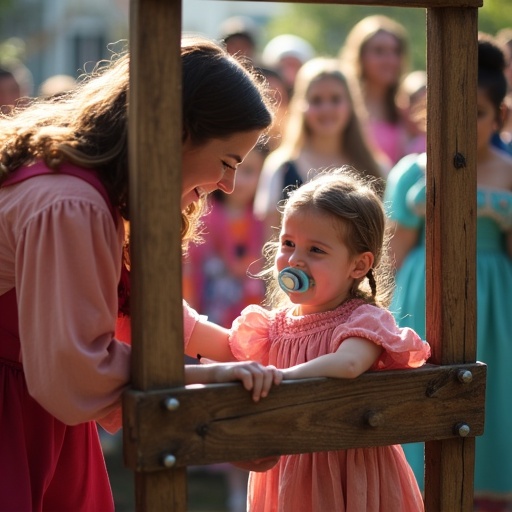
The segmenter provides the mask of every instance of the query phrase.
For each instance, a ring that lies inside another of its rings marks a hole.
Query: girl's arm
[[[392,229],[392,236],[389,245],[390,255],[395,264],[395,269],[398,270],[402,265],[407,255],[418,242],[419,233],[418,229],[405,227],[395,222]]]
[[[256,403],[261,398],[266,397],[272,385],[279,385],[283,377],[281,371],[272,366],[265,367],[259,363],[253,362],[236,362],[234,363],[221,363],[190,365],[185,366],[185,384],[193,384],[222,383],[236,381],[241,381],[245,389],[252,392],[252,398]]]
[[[200,355],[212,360],[220,362],[232,361],[236,360],[232,353],[228,342],[229,330],[211,322],[205,321],[198,321],[193,329],[190,337],[185,349],[185,353],[189,356],[194,358]]]
[[[282,370],[285,380],[316,377],[355,378],[371,368],[382,352],[382,347],[364,338],[351,337],[344,340],[336,352],[324,355],[310,361]]]

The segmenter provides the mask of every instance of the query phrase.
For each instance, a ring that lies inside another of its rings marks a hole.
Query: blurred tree
[[[410,69],[424,69],[426,62],[426,43],[425,39],[426,27],[426,9],[348,5],[286,4],[286,9],[269,23],[266,29],[267,41],[278,34],[287,33],[299,35],[309,41],[314,47],[318,54],[336,56],[352,26],[364,17],[374,14],[384,14],[395,19],[404,25],[409,32],[410,44]],[[479,9],[479,29],[494,35],[499,29],[506,27],[512,27],[512,10],[510,6],[511,0],[485,0],[483,7]]]

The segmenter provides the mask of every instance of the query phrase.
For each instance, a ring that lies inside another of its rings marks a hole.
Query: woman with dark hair
[[[118,282],[128,273],[122,264],[128,208],[128,129],[129,57],[127,53],[99,68],[75,89],[57,98],[37,101],[24,110],[16,110],[0,119],[0,379],[2,390],[0,402],[0,510],[39,510],[107,511],[115,509],[98,438],[96,421],[113,433],[121,426],[120,399],[130,380],[130,346],[114,336],[119,306],[122,314],[129,315],[128,295],[118,296]],[[182,41],[183,89],[182,246],[197,237],[199,219],[207,194],[217,189],[231,193],[237,167],[272,122],[272,112],[260,80],[217,45],[200,37]],[[255,363],[194,366],[185,368],[185,382],[223,382],[240,379],[256,400],[265,395],[272,384],[280,382],[280,372]],[[185,341],[202,319],[184,303]]]

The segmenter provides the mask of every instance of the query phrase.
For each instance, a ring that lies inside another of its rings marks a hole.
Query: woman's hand
[[[241,381],[245,389],[252,392],[252,397],[255,402],[267,396],[272,385],[279,385],[283,379],[283,375],[281,371],[272,366],[265,366],[256,362],[235,362],[231,363],[210,363],[198,365],[185,366],[185,376],[186,384],[199,383],[219,383],[237,381]],[[201,363],[205,363],[205,359],[201,358]]]

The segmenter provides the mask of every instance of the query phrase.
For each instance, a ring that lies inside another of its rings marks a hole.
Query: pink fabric
[[[408,136],[405,126],[401,123],[394,124],[389,122],[381,121],[370,121],[368,126],[370,137],[374,144],[389,158],[392,165],[398,162],[401,158],[407,154]]]
[[[113,432],[120,427],[120,396],[129,379],[129,347],[112,338],[118,302],[116,288],[119,280],[123,231],[116,212],[110,208],[105,191],[94,175],[85,170],[65,165],[65,175],[54,173],[39,163],[16,172],[0,189],[0,231],[4,236],[0,237],[0,464],[0,509],[35,511],[114,511],[114,505],[95,420],[103,420]]]
[[[413,473],[406,460],[402,448],[397,445],[296,455],[282,456],[278,465],[264,473],[251,473],[249,484],[249,511],[254,512],[311,512],[324,511],[351,512],[414,512],[423,510],[423,501]],[[351,300],[332,311],[304,316],[292,316],[290,308],[270,312],[259,306],[249,306],[233,324],[230,343],[234,356],[240,360],[254,360],[284,368],[305,362],[325,354],[335,352],[344,340],[353,336],[362,337],[382,346],[384,351],[371,370],[381,370],[419,367],[430,357],[430,346],[409,329],[400,329],[389,312],[358,300]]]

